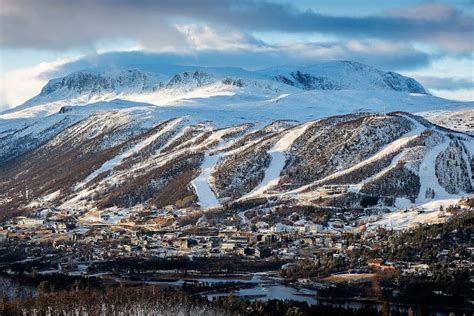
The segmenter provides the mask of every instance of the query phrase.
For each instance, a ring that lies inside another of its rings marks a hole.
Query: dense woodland
[[[431,264],[436,264],[438,260],[438,251],[445,249],[449,250],[448,258],[455,259],[455,254],[463,255],[467,255],[467,247],[474,247],[474,242],[472,238],[474,231],[474,211],[467,211],[455,216],[450,220],[443,224],[431,225],[426,225],[410,230],[404,232],[391,238],[387,246],[378,249],[378,255],[386,257],[391,260],[416,261],[420,261]],[[455,208],[449,208],[445,211],[455,211]]]

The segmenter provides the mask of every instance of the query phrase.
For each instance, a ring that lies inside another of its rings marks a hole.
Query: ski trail
[[[97,169],[87,176],[85,180],[76,185],[75,190],[77,190],[81,188],[92,180],[101,173],[111,170],[115,167],[119,165],[127,158],[140,151],[147,146],[164,134],[174,128],[182,119],[178,118],[171,121],[163,128],[158,131],[152,135],[139,142],[129,149],[114,157],[104,163]]]
[[[269,151],[271,158],[270,164],[265,171],[264,178],[260,184],[250,192],[239,199],[243,199],[262,194],[269,189],[275,186],[279,183],[281,173],[286,163],[286,153],[292,145],[294,141],[304,133],[308,127],[312,125],[315,122],[309,122],[284,132],[284,136],[279,140],[275,144]]]
[[[213,155],[206,153],[201,168],[201,172],[198,177],[191,181],[191,183],[195,189],[198,197],[198,203],[201,207],[206,209],[218,206],[219,202],[215,194],[212,190],[209,180],[216,164],[225,153],[221,153]],[[244,131],[248,126],[242,125],[240,126],[227,128],[216,131],[201,144],[198,146],[205,148],[218,141],[217,150],[223,147],[231,141],[224,142],[222,138],[232,132]]]
[[[358,192],[364,185],[365,184],[370,182],[381,177],[391,170],[396,167],[400,159],[406,151],[402,151],[402,152],[396,155],[392,160],[389,166],[388,166],[380,171],[374,175],[371,176],[352,186],[351,185],[351,190],[357,191]]]
[[[206,153],[203,163],[201,167],[201,171],[200,175],[191,182],[195,189],[198,197],[198,204],[203,208],[211,208],[219,205],[219,202],[214,193],[210,187],[209,179],[215,165],[219,159],[221,155],[216,155],[210,156]]]
[[[330,180],[343,175],[347,174],[356,170],[368,164],[378,160],[384,157],[389,154],[399,150],[409,142],[418,136],[427,129],[427,128],[416,120],[412,118],[407,116],[402,116],[411,121],[414,125],[413,129],[394,141],[385,146],[379,151],[375,154],[367,159],[358,163],[351,167],[335,173],[324,178],[300,187],[287,193],[300,193],[315,186],[324,181]]]
[[[444,141],[430,149],[426,152],[422,162],[420,166],[418,175],[420,179],[420,189],[419,194],[416,200],[417,203],[428,202],[432,200],[425,197],[426,191],[429,187],[434,190],[436,199],[447,198],[454,197],[450,194],[440,185],[436,176],[436,157],[449,146],[449,138],[444,136]]]

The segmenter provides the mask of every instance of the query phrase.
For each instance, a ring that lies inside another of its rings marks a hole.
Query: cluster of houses
[[[8,247],[9,251],[18,251],[26,255],[28,259],[47,258],[51,270],[60,267],[61,272],[70,272],[80,266],[86,266],[88,262],[96,262],[110,260],[116,258],[139,257],[208,256],[240,256],[250,260],[263,260],[270,257],[277,257],[288,260],[298,258],[300,250],[304,248],[335,249],[343,249],[348,242],[340,241],[334,232],[325,230],[322,225],[303,220],[296,221],[291,224],[276,223],[272,225],[262,221],[257,223],[256,230],[234,226],[201,227],[197,232],[173,226],[160,229],[146,229],[146,225],[126,225],[104,222],[87,222],[79,220],[80,216],[73,211],[56,210],[50,209],[33,212],[31,217],[18,217],[3,223],[0,228],[0,247]],[[85,269],[80,273],[88,273]]]
[[[358,217],[377,214],[361,214],[357,215],[352,212],[334,212],[328,222],[324,225],[314,223],[304,217],[291,221],[269,223],[265,221],[259,221],[252,225],[223,226],[223,224],[202,226],[177,227],[172,225],[164,227],[149,226],[146,219],[142,220],[146,224],[134,225],[115,221],[91,222],[79,220],[81,215],[74,211],[45,209],[36,211],[31,217],[17,217],[0,225],[0,250],[16,251],[25,255],[28,260],[45,260],[51,269],[61,272],[88,274],[87,268],[91,262],[108,261],[119,258],[139,257],[224,256],[239,256],[249,260],[266,260],[270,258],[276,258],[288,261],[304,259],[318,261],[322,257],[330,256],[343,260],[365,248],[370,249],[384,237],[375,233],[362,235],[361,239],[348,239],[348,233]],[[396,262],[387,262],[381,259],[374,259],[367,262],[361,260],[360,269],[385,270],[399,270],[406,274],[419,274],[428,273],[427,265],[407,264]],[[437,255],[441,261],[450,254],[441,249]],[[457,258],[461,265],[465,258]],[[327,189],[340,190],[332,187]]]

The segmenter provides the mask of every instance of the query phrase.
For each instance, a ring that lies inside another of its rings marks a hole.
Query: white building
[[[34,226],[43,225],[44,223],[43,219],[31,218],[29,218],[21,216],[16,218],[16,222],[18,226],[26,227],[30,227]]]

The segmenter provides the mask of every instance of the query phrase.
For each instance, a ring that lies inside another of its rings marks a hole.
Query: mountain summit
[[[42,90],[39,96],[44,97],[49,96],[53,98],[55,93],[57,97],[73,95],[79,96],[87,94],[91,97],[107,93],[148,93],[178,85],[194,85],[198,87],[211,84],[223,79],[227,79],[225,83],[231,84],[233,80],[241,80],[239,85],[244,86],[246,80],[260,80],[266,76],[269,82],[276,81],[305,90],[391,90],[405,92],[427,94],[422,85],[415,80],[393,72],[385,72],[360,63],[347,61],[336,61],[323,63],[302,67],[282,67],[253,72],[242,70],[240,74],[234,71],[226,72],[226,69],[189,67],[185,66],[188,70],[176,73],[171,76],[161,73],[146,73],[136,69],[109,72],[79,71],[61,78],[50,80]]]
[[[423,86],[414,79],[406,77],[394,72],[387,72],[379,70],[367,65],[351,61],[334,61],[302,67],[293,67],[273,68],[262,72],[272,74],[275,79],[287,84],[298,87],[305,90],[389,90],[413,93],[428,94]]]
[[[149,69],[121,69],[119,65],[113,69],[91,69],[78,71],[63,77],[50,80],[43,88],[39,94],[21,105],[5,113],[19,112],[14,117],[50,115],[66,105],[84,105],[100,101],[110,101],[118,99],[164,106],[169,105],[182,105],[191,101],[208,104],[217,98],[229,97],[224,103],[241,104],[243,100],[256,102],[272,100],[283,95],[298,99],[305,98],[305,92],[312,92],[324,91],[330,99],[335,97],[344,100],[348,95],[361,94],[374,95],[395,92],[405,95],[411,93],[428,95],[423,86],[415,80],[393,72],[385,72],[361,63],[346,61],[334,61],[305,66],[285,66],[256,71],[249,71],[237,68],[212,68],[189,66],[160,66]],[[352,110],[366,107],[357,104]]]

